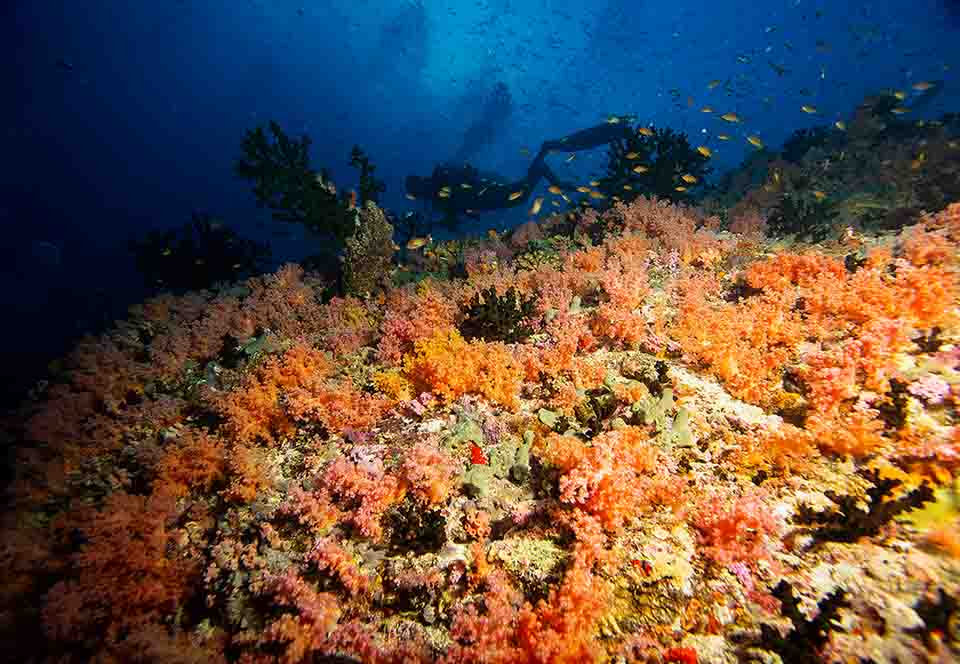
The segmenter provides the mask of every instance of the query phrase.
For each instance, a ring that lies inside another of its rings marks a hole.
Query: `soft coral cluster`
[[[48,635],[56,640],[81,642],[104,634],[108,640],[118,639],[129,632],[169,617],[193,592],[198,569],[195,562],[183,557],[172,546],[171,521],[176,515],[173,500],[168,496],[136,496],[118,492],[108,497],[102,509],[86,515],[78,525],[85,542],[71,557],[72,579],[59,581],[47,593],[43,616]]]
[[[432,337],[417,342],[415,352],[404,357],[404,373],[420,391],[432,391],[450,403],[465,394],[479,394],[494,402],[511,409],[517,406],[523,375],[520,364],[511,353],[509,347],[501,342],[465,341],[455,329],[437,330]]]
[[[557,468],[560,473],[559,486],[561,500],[594,517],[607,529],[613,531],[619,530],[628,520],[640,514],[641,510],[660,501],[665,494],[660,489],[671,482],[669,468],[656,447],[650,443],[645,432],[637,427],[626,427],[622,429],[602,433],[591,440],[589,445],[574,437],[551,434],[538,444],[537,453],[541,461]]]

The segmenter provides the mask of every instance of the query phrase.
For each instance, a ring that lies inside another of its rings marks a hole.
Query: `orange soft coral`
[[[415,352],[404,359],[404,373],[420,391],[432,391],[441,396],[445,401],[450,402],[465,394],[479,394],[494,402],[511,409],[517,406],[523,376],[520,364],[513,356],[506,345],[499,342],[465,341],[456,330],[448,328],[444,331],[438,331],[431,338],[417,342]]]

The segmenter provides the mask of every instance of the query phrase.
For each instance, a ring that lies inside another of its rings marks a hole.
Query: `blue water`
[[[84,331],[97,331],[146,294],[127,248],[129,241],[150,231],[182,226],[196,209],[216,214],[245,237],[271,243],[275,264],[313,254],[312,238],[296,225],[285,238],[232,169],[244,131],[273,118],[291,135],[310,134],[314,168],[326,167],[341,188],[356,188],[357,172],[349,166],[349,148],[358,143],[372,159],[387,187],[380,203],[397,214],[416,207],[402,195],[407,174],[429,174],[436,164],[464,151],[464,132],[482,117],[497,83],[507,86],[509,111],[494,113],[479,144],[467,146],[471,164],[519,179],[541,142],[603,121],[610,113],[634,113],[640,122],[673,127],[714,148],[714,176],[737,165],[753,149],[742,137],[755,135],[774,148],[795,130],[847,118],[864,95],[924,81],[944,81],[940,91],[912,116],[931,119],[958,107],[960,7],[940,1],[888,2],[733,1],[706,3],[689,1],[455,0],[218,1],[58,2],[34,0],[7,5],[2,16],[9,50],[1,65],[7,85],[0,126],[3,150],[0,196],[4,282],[4,383],[8,391],[20,389]],[[509,227],[526,218],[523,208],[465,223],[459,233]],[[604,149],[581,155],[561,173],[587,178],[605,164]],[[745,118],[744,124],[728,126],[714,117],[730,110]],[[721,144],[713,136],[726,130],[735,139]],[[816,116],[802,113],[803,103],[817,107]],[[704,104],[716,108],[713,116],[699,112]]]

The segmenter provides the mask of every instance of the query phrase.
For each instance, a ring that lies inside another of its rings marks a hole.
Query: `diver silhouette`
[[[458,213],[470,213],[523,206],[541,179],[545,179],[552,185],[566,191],[575,189],[577,185],[561,181],[546,163],[546,158],[549,154],[561,152],[571,153],[594,148],[627,137],[631,130],[628,122],[613,118],[606,123],[585,129],[558,139],[544,142],[529,167],[524,178],[514,181],[507,181],[496,174],[482,172],[469,164],[455,165],[439,164],[429,177],[413,175],[407,176],[405,184],[408,198],[427,201],[443,212],[447,225],[455,224]]]

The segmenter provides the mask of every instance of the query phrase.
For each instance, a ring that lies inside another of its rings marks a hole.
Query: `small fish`
[[[615,115],[611,115],[607,117],[606,122],[609,124],[618,124],[621,122],[621,118],[619,116]]]
[[[679,192],[683,192],[687,191],[687,187],[680,185],[682,186],[677,186],[676,185],[675,190]]]
[[[594,180],[590,180],[592,181],[589,181],[589,184],[595,187],[600,185],[599,181]]]
[[[570,155],[566,160],[567,163],[572,162],[576,157],[576,153],[574,153]]]
[[[472,185],[471,185],[467,183],[461,183],[460,186],[463,189],[467,190],[472,189]]]
[[[631,160],[636,159],[639,157],[639,153],[633,151],[626,153],[625,158]]]
[[[648,127],[643,126],[637,129],[638,133],[642,135],[650,137],[654,136],[654,131]]]
[[[516,200],[523,196],[524,191],[520,190],[521,191],[512,192],[509,196],[509,200],[511,201]]]
[[[732,123],[738,123],[742,122],[741,118],[737,114],[732,112],[727,112],[719,117],[723,120]]]
[[[724,134],[718,134],[717,136],[718,140],[725,141],[727,141],[731,139],[730,135]]]
[[[904,91],[900,90],[896,90],[894,91],[893,92],[893,96],[897,99],[901,101],[905,99],[907,95]]]
[[[482,196],[488,189],[488,187],[485,187],[478,191],[478,196]]]
[[[698,182],[698,179],[694,176],[690,174],[684,174],[681,178],[683,181],[689,184],[693,184]]]
[[[519,151],[521,155],[525,156],[529,156],[531,153],[529,148],[525,147],[521,147]]]
[[[591,191],[589,187],[585,186],[577,186],[576,190],[581,193],[588,193]]]
[[[847,127],[845,122],[841,120],[839,120],[834,123],[834,125],[838,130],[845,131]]]
[[[712,113],[715,111],[714,110],[711,106],[707,105],[708,106],[705,106],[700,109],[702,113]]]
[[[697,148],[697,152],[703,156],[709,158],[713,156],[712,150],[708,147],[702,145]]]
[[[815,198],[819,201],[823,200],[827,197],[826,193],[820,190],[813,190],[813,194]]]
[[[551,205],[555,206],[553,207],[558,207],[560,206],[560,202],[555,199],[551,201]]]
[[[713,79],[715,80],[711,80],[707,85],[707,89],[711,90],[717,87],[722,83],[719,79]]]
[[[900,115],[905,114],[910,112],[910,109],[905,107],[899,106],[891,109],[891,113],[896,115]]]
[[[935,83],[928,81],[922,81],[915,83],[911,86],[914,91],[922,92],[927,91],[935,87]]]
[[[605,199],[606,197],[604,194],[598,191],[590,191],[590,198],[597,199]]]
[[[623,187],[624,190],[631,191],[633,190],[633,187],[629,184],[624,184]]]
[[[529,215],[533,216],[538,214],[541,210],[544,199],[543,197],[536,197],[529,211]]]
[[[172,249],[168,247],[169,248],[165,248],[162,253],[163,256],[170,256],[172,253]]]
[[[410,251],[415,251],[433,242],[433,237],[429,235],[425,237],[413,237],[407,240],[407,249]]]
[[[549,185],[548,190],[549,192],[558,195],[562,193],[562,191],[558,186],[554,185]]]
[[[449,190],[440,190],[437,194],[438,198],[450,198],[451,194]]]
[[[801,109],[804,113],[811,114],[816,114],[817,112],[817,108],[811,105],[803,105],[802,104]]]
[[[649,168],[647,166],[641,165],[637,165],[632,169],[634,173],[642,174],[648,172]]]
[[[405,196],[408,200],[416,200],[416,196],[410,193],[406,193]]]
[[[764,145],[761,139],[755,135],[749,135],[746,139],[749,143],[759,149],[763,149]]]

